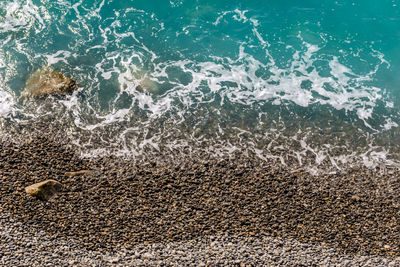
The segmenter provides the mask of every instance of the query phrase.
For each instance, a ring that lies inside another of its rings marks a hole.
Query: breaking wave
[[[318,34],[296,24],[287,26],[282,37],[275,39],[268,34],[262,20],[254,10],[235,9],[219,11],[210,5],[185,14],[185,19],[177,21],[175,28],[170,27],[173,19],[138,8],[126,7],[114,1],[96,1],[91,6],[81,1],[41,1],[19,0],[0,3],[0,96],[0,120],[12,122],[0,130],[6,133],[11,125],[28,125],[40,120],[51,121],[65,131],[84,156],[95,156],[107,154],[139,156],[144,153],[156,153],[161,150],[206,150],[212,153],[253,153],[262,158],[274,158],[285,164],[294,160],[314,171],[325,165],[338,169],[361,163],[370,167],[379,164],[398,165],[397,153],[400,148],[392,137],[396,135],[399,121],[398,110],[389,93],[377,81],[381,72],[391,68],[384,54],[370,45],[359,45],[351,38],[340,40],[322,31]],[[78,81],[79,90],[70,95],[37,101],[23,101],[19,96],[30,73],[44,66],[52,66]],[[171,2],[168,8],[172,10],[183,8],[184,4]],[[216,41],[209,36],[229,32]]]

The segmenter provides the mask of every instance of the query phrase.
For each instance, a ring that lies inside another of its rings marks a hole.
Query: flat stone
[[[61,94],[73,91],[77,89],[77,86],[75,81],[61,73],[56,71],[49,67],[45,67],[36,71],[30,76],[26,82],[25,88],[21,95],[24,97],[32,97],[37,98],[53,94]]]
[[[112,263],[117,263],[121,260],[120,259],[119,257],[113,257],[109,259],[109,262]]]
[[[47,180],[42,182],[31,185],[25,188],[26,193],[31,195],[41,200],[45,200],[46,201],[48,200],[53,196],[58,193],[62,190],[62,184],[54,180]]]
[[[94,171],[90,170],[79,170],[81,171],[77,171],[65,172],[65,176],[77,176],[81,175],[90,174]]]

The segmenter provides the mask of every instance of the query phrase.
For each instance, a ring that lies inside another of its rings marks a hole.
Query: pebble
[[[218,159],[201,155],[192,156],[160,152],[159,158],[126,159],[113,157],[83,159],[76,155],[71,148],[48,137],[37,137],[21,143],[0,142],[0,265],[39,266],[48,265],[101,266],[110,264],[118,266],[137,265],[234,265],[313,265],[374,266],[400,266],[400,232],[399,219],[400,171],[388,174],[361,168],[349,170],[345,173],[314,176],[302,171],[295,175],[289,170],[298,168],[261,161],[246,155]],[[66,187],[62,192],[44,203],[28,196],[24,191],[25,186],[54,177]],[[74,175],[65,175],[78,170],[92,170]]]

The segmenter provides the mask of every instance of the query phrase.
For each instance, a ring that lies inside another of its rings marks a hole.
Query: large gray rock
[[[62,184],[54,180],[47,180],[42,182],[31,185],[25,188],[26,193],[27,193],[41,200],[45,200],[46,201],[50,199],[53,196],[58,193],[62,190]]]
[[[61,73],[56,71],[49,67],[45,67],[36,71],[30,76],[26,82],[25,88],[21,95],[24,97],[32,97],[37,98],[45,96],[52,94],[61,94],[69,92],[78,89],[75,81]]]

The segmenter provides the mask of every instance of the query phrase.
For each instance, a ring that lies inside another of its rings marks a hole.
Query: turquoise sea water
[[[214,153],[254,153],[263,158],[275,158],[283,162],[294,160],[313,169],[317,169],[324,164],[340,168],[350,164],[373,166],[377,164],[399,165],[400,139],[399,131],[400,79],[400,0],[319,1],[255,1],[214,1],[69,0],[2,0],[0,4],[0,132],[6,134],[10,127],[19,127],[41,120],[53,121],[67,133],[72,142],[79,146],[83,155],[115,154],[120,155],[137,155],[165,150],[195,150],[201,148]],[[20,95],[30,74],[45,66],[49,66],[77,80],[80,89],[72,95],[36,101],[22,101]]]

